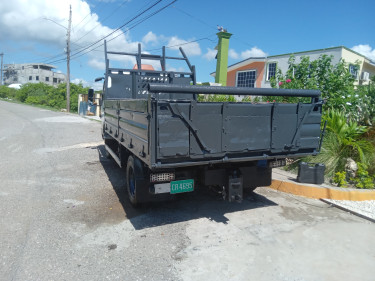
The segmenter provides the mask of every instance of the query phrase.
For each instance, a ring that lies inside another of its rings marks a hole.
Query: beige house
[[[347,63],[349,71],[356,79],[355,84],[364,85],[368,84],[370,77],[375,75],[375,63],[366,57],[350,49],[343,46],[338,46],[340,47],[335,47],[308,51],[293,53],[271,56],[267,57],[267,60],[264,73],[265,73],[264,78],[262,82],[262,87],[266,88],[270,87],[270,78],[274,75],[275,71],[275,67],[281,70],[284,75],[289,67],[288,61],[291,55],[294,55],[296,59],[296,63],[300,63],[301,57],[308,56],[311,61],[318,59],[322,55],[333,56],[332,63],[336,64],[342,59]],[[354,66],[357,64],[359,65],[359,70]]]
[[[255,57],[249,58],[229,66],[227,70],[227,86],[240,86],[262,88],[270,88],[270,78],[274,76],[279,68],[284,75],[289,67],[288,61],[292,54],[296,59],[296,63],[299,63],[302,56],[308,56],[311,61],[318,59],[322,55],[333,56],[332,63],[337,64],[342,58],[348,65],[348,69],[356,79],[355,85],[365,85],[369,83],[370,77],[375,76],[375,63],[368,58],[350,49],[343,46],[293,53],[291,53],[265,57],[253,58]],[[354,66],[359,63],[359,70]],[[215,77],[215,72],[210,74]]]

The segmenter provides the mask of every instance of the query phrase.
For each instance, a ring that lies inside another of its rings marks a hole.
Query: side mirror
[[[100,78],[96,78],[95,81],[96,82],[98,82],[104,79],[104,77],[98,77]]]

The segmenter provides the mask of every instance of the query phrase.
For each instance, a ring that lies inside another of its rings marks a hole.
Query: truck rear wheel
[[[136,181],[134,163],[134,158],[131,156],[130,155],[127,162],[126,173],[126,178],[127,188],[129,199],[132,205],[135,206],[138,204],[136,190]]]
[[[126,176],[127,190],[130,202],[135,207],[139,205],[139,203],[145,198],[142,198],[142,191],[144,194],[144,190],[141,189],[144,188],[144,175],[141,163],[139,163],[140,161],[132,156],[129,156],[128,159],[126,169]]]

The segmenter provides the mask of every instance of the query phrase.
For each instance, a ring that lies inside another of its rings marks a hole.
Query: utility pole
[[[0,79],[0,85],[3,85],[3,58],[4,54],[2,53],[0,53],[1,59],[1,74],[0,75],[1,79],[0,77],[1,81]]]
[[[68,23],[67,36],[67,90],[66,94],[67,108],[67,112],[70,112],[70,40],[71,24],[72,14],[71,5],[70,5],[69,24]]]

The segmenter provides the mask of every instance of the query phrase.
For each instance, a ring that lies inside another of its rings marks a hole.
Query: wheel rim
[[[134,197],[135,195],[135,182],[133,169],[130,169],[129,172],[129,191],[131,196]]]

